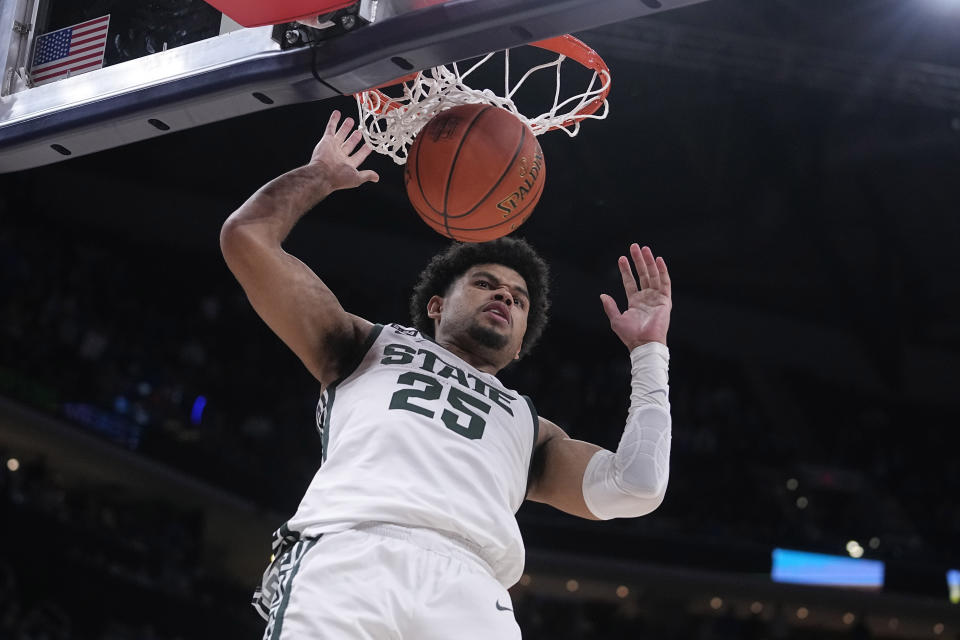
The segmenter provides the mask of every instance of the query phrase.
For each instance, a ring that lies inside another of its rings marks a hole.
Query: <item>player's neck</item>
[[[493,375],[496,375],[503,367],[494,359],[498,354],[486,354],[478,352],[476,349],[469,350],[448,339],[441,339],[436,342],[447,350],[456,355],[479,371]]]

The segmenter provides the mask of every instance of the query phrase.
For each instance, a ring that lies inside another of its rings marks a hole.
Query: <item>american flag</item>
[[[39,36],[35,43],[35,54],[30,76],[36,86],[68,76],[80,74],[102,67],[110,16],[101,17]]]

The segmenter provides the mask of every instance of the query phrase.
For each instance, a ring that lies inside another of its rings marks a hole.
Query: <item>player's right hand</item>
[[[627,257],[621,256],[618,262],[627,299],[627,309],[621,313],[615,300],[607,294],[601,294],[601,302],[610,322],[611,328],[631,351],[638,346],[651,342],[666,344],[672,306],[672,286],[666,263],[662,257],[655,257],[650,248],[633,243],[629,249],[639,279],[634,277]]]
[[[338,128],[341,112],[334,110],[329,118],[324,134],[312,153],[310,164],[322,165],[326,167],[331,190],[354,188],[368,182],[379,182],[379,176],[375,171],[357,169],[370,154],[373,149],[363,140],[362,131],[358,128],[354,130],[354,120],[348,116]]]

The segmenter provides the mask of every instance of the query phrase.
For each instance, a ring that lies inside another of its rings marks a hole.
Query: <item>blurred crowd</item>
[[[98,640],[171,640],[194,637],[220,637],[219,630],[226,636],[256,628],[256,621],[239,614],[246,596],[201,573],[198,559],[203,523],[202,514],[188,511],[163,501],[148,501],[123,487],[79,484],[76,479],[66,482],[55,469],[49,469],[42,459],[20,459],[0,446],[0,523],[0,640],[68,640],[74,638]]]
[[[296,360],[287,357],[273,336],[249,320],[250,311],[239,289],[216,290],[214,277],[206,278],[176,256],[107,250],[35,227],[3,230],[0,236],[1,288],[11,293],[0,300],[2,352],[0,363],[0,393],[61,417],[122,446],[165,461],[206,480],[273,507],[291,493],[286,487],[306,484],[320,448],[311,421],[316,400],[305,375],[295,376]],[[271,371],[292,371],[290,377],[264,374]]]
[[[4,217],[0,233],[0,394],[236,493],[274,511],[291,513],[320,461],[320,443],[312,421],[319,388],[285,347],[262,325],[216,255],[203,256],[113,242]],[[960,537],[960,513],[950,505],[960,486],[960,473],[943,438],[952,415],[948,411],[910,406],[895,398],[863,397],[792,371],[775,380],[745,363],[727,362],[685,349],[681,337],[672,347],[673,454],[668,498],[655,516],[613,525],[667,538],[779,546],[842,553],[847,540],[859,538],[869,557],[944,561],[958,556],[949,543]],[[66,490],[40,468],[4,475],[3,521],[24,523],[13,532],[5,528],[6,548],[56,549],[56,561],[73,569],[56,596],[31,601],[36,558],[9,554],[0,563],[0,639],[93,637],[105,639],[187,637],[105,616],[99,628],[86,627],[77,598],[103,601],[106,593],[134,601],[136,593],[117,585],[134,585],[178,612],[199,593],[194,572],[198,522],[189,515],[122,497]],[[627,409],[629,362],[611,336],[586,336],[557,319],[531,357],[504,371],[504,382],[535,399],[538,410],[580,438],[615,448]],[[640,618],[546,603],[517,608],[530,638],[566,638],[564,630],[616,619],[632,630]],[[713,620],[693,618],[697,636],[661,631],[647,637],[774,638],[769,628],[726,631]],[[550,626],[578,610],[576,621]],[[383,308],[383,296],[368,301],[371,308]],[[405,322],[404,316],[370,318]],[[390,303],[402,310],[403,294]],[[616,639],[613,627],[601,636]]]
[[[608,640],[865,640],[874,637],[863,618],[843,629],[801,629],[789,624],[783,609],[778,608],[769,615],[754,615],[744,618],[736,616],[729,611],[712,614],[691,612],[681,602],[663,599],[647,603],[628,600],[620,603],[579,599],[532,596],[515,600],[518,621],[526,640],[578,640],[586,638]]]
[[[147,503],[117,487],[68,485],[41,461],[26,459],[13,471],[5,465],[0,468],[0,520],[11,525],[0,529],[0,544],[5,551],[0,557],[0,640],[205,640],[212,637],[257,638],[261,635],[262,621],[247,603],[247,591],[218,583],[198,571],[197,557],[202,516],[162,502]],[[789,626],[781,610],[770,616],[742,619],[723,613],[689,612],[679,600],[653,596],[613,602],[550,595],[519,587],[514,594],[514,609],[526,640],[578,640],[582,638],[668,640],[800,640],[863,639],[871,637],[861,625],[844,632],[802,631]],[[0,459],[10,460],[10,451],[0,449]]]
[[[296,360],[256,317],[217,255],[172,254],[160,249],[103,243],[48,227],[4,222],[0,230],[0,297],[0,394],[56,415],[124,446],[161,460],[281,513],[292,511],[318,464],[321,446],[312,421],[319,388]],[[896,399],[863,397],[790,371],[780,381],[746,363],[726,362],[685,350],[681,338],[672,345],[671,401],[674,420],[672,471],[668,497],[654,519],[636,521],[636,526],[686,535],[841,551],[847,540],[857,537],[874,557],[941,558],[960,531],[960,512],[950,506],[960,486],[960,469],[951,463],[944,439],[951,414],[902,404]],[[630,363],[609,335],[585,336],[557,319],[534,354],[502,373],[505,383],[533,397],[541,415],[549,416],[575,436],[615,448],[626,412]],[[370,309],[383,309],[383,296],[368,301]],[[905,420],[919,425],[904,437]]]

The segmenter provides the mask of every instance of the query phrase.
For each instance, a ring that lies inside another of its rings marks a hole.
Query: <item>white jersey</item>
[[[531,458],[538,431],[538,417],[529,399],[505,388],[495,376],[480,371],[414,329],[393,325],[373,327],[360,362],[324,391],[316,414],[323,441],[323,463],[314,477],[296,513],[283,529],[301,538],[352,528],[360,523],[379,522],[434,529],[467,541],[505,587],[513,586],[523,572],[524,548],[515,515],[525,497]]]

